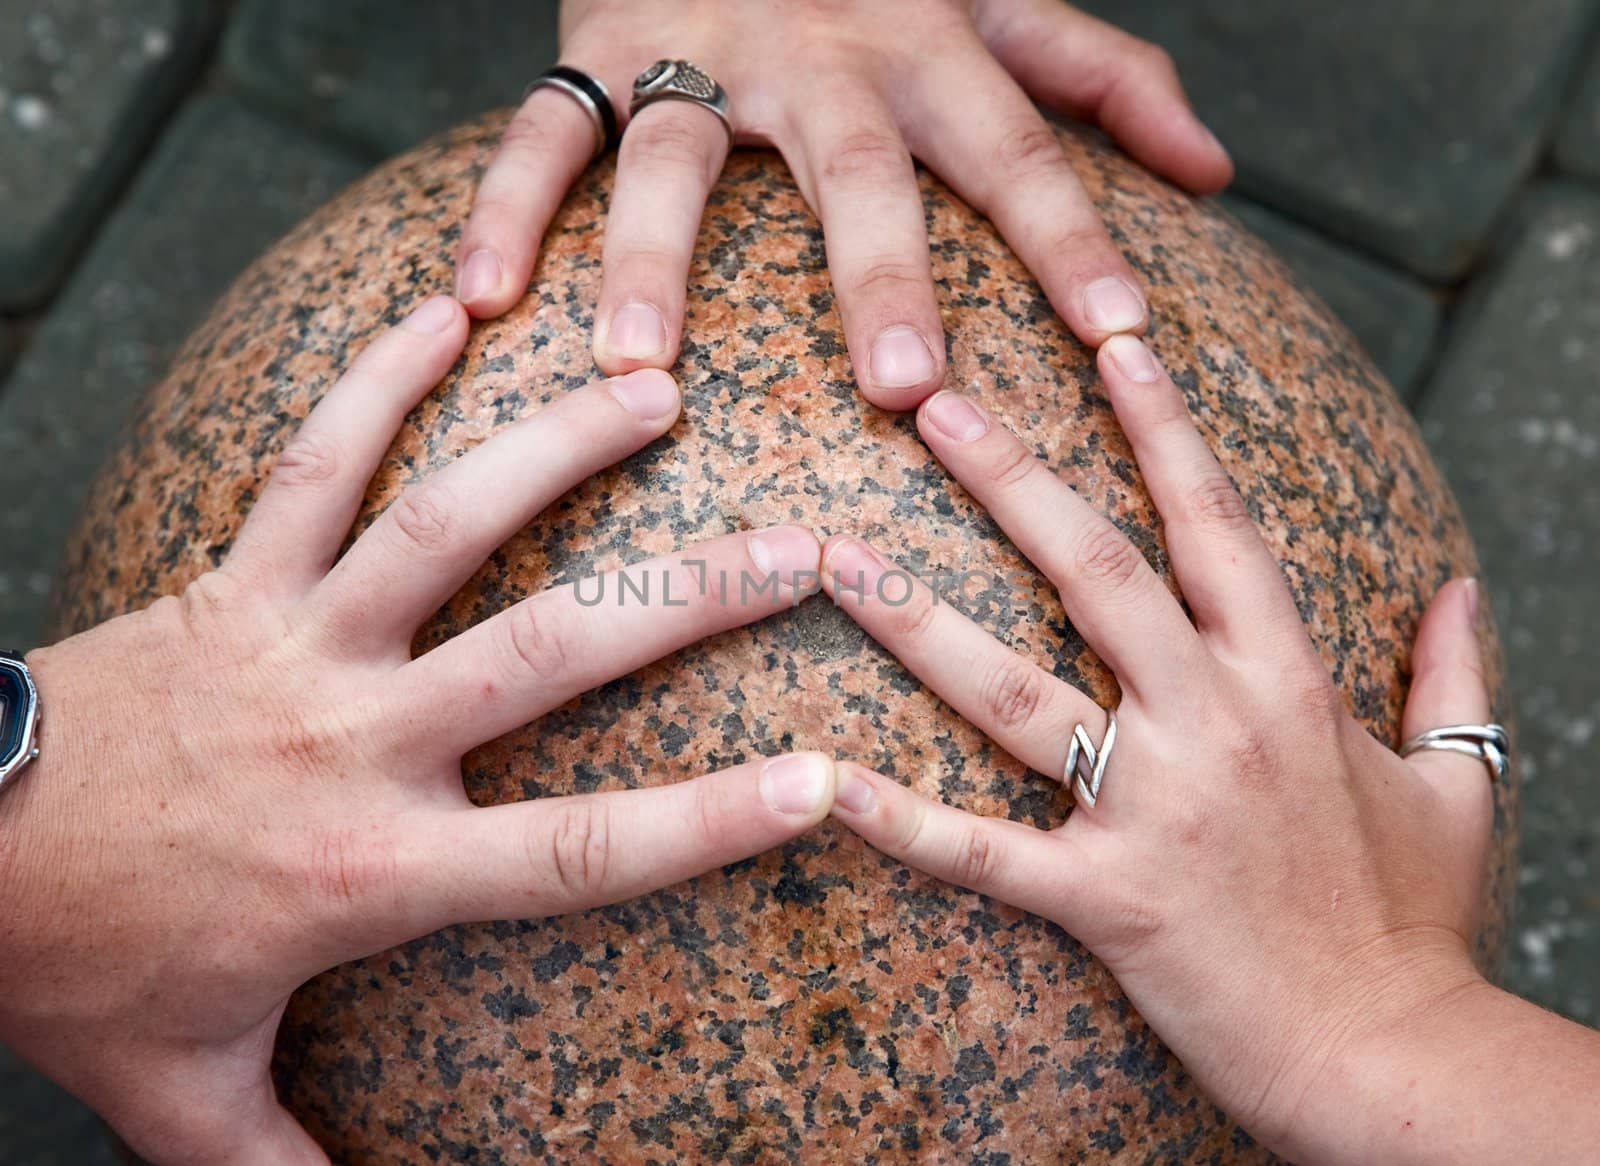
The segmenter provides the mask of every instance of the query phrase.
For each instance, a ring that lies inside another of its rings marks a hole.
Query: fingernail
[[[641,359],[661,354],[666,349],[667,335],[664,319],[657,309],[643,302],[629,302],[614,313],[607,336],[607,346],[615,355],[631,359]]]
[[[827,766],[820,756],[813,754],[792,754],[769,760],[762,769],[760,783],[763,798],[774,811],[784,814],[810,815],[822,808],[827,792]]]
[[[1085,292],[1084,301],[1085,317],[1090,325],[1099,330],[1112,333],[1134,330],[1145,323],[1147,310],[1143,297],[1126,280],[1116,277],[1105,277],[1089,285]]]
[[[500,284],[503,270],[500,258],[493,250],[483,249],[473,253],[463,265],[459,280],[459,296],[462,301],[471,303],[493,292]]]
[[[836,540],[828,549],[825,570],[838,586],[850,592],[865,593],[874,592],[879,581],[891,565],[865,542],[852,536]]]
[[[878,804],[878,796],[876,790],[868,782],[852,773],[852,767],[845,765],[838,766],[836,781],[835,804],[853,813],[862,814],[871,812]]]
[[[608,388],[626,409],[644,419],[655,420],[672,414],[678,409],[679,395],[677,385],[670,375],[660,370],[644,369],[608,381]]]
[[[776,576],[781,583],[795,585],[794,575],[798,572],[815,572],[819,564],[819,548],[815,537],[804,528],[793,526],[782,526],[751,534],[748,541],[748,549],[751,557],[759,569],[769,577]]]
[[[1479,581],[1474,577],[1469,577],[1464,584],[1466,596],[1467,611],[1469,622],[1475,622],[1478,617],[1481,599]]]
[[[941,391],[928,400],[923,410],[930,422],[945,435],[958,442],[965,443],[975,440],[985,434],[989,427],[987,418],[965,396],[949,391]]]
[[[907,326],[895,326],[881,332],[874,343],[869,356],[869,374],[874,385],[881,388],[904,388],[924,383],[935,375],[937,368],[932,351],[919,332]]]
[[[426,334],[437,334],[445,330],[455,319],[456,311],[455,305],[449,297],[439,296],[431,298],[415,309],[402,320],[401,327],[413,333]]]
[[[1123,375],[1136,382],[1147,383],[1155,382],[1160,377],[1160,368],[1148,347],[1137,337],[1125,334],[1118,334],[1107,339],[1101,346]]]

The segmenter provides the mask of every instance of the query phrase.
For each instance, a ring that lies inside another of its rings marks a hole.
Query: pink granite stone
[[[828,823],[782,849],[638,900],[566,919],[456,927],[320,976],[294,998],[280,1034],[277,1069],[283,1097],[339,1162],[517,1162],[1262,1161],[1266,1156],[1198,1092],[1099,964],[1052,924],[911,872]],[[682,357],[685,414],[670,436],[572,493],[498,553],[419,638],[419,651],[533,591],[720,533],[781,521],[864,534],[921,570],[1033,572],[927,452],[909,420],[865,405],[849,368],[817,224],[776,155],[739,151],[711,197],[692,274]],[[1151,295],[1154,342],[1280,558],[1311,630],[1357,717],[1392,742],[1406,686],[1409,645],[1425,601],[1443,580],[1477,566],[1459,513],[1406,412],[1343,328],[1225,213],[1178,193],[1106,147],[1068,136],[1069,155]],[[494,118],[429,143],[362,180],[266,254],[221,302],[153,393],[104,471],[70,550],[56,626],[71,631],[168,594],[221,559],[286,436],[362,345],[428,295],[451,290],[454,244],[502,122]],[[1066,796],[962,722],[824,599],[782,617],[720,636],[600,689],[467,758],[468,788],[480,803],[662,783],[793,747],[855,757],[955,805],[1044,824],[1067,813]],[[949,338],[950,383],[980,398],[1167,572],[1159,523],[1085,351],[987,222],[924,174],[934,264]],[[610,164],[582,180],[552,228],[527,299],[503,319],[476,326],[465,357],[411,419],[370,491],[368,519],[409,483],[594,375],[589,347]],[[964,606],[1001,637],[1110,704],[1117,688],[1041,583],[1017,597],[975,589]],[[1484,960],[1499,951],[1512,872],[1516,784],[1500,791]]]

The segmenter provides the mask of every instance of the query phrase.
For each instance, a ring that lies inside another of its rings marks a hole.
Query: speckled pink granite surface
[[[296,995],[280,1036],[277,1069],[285,1100],[341,1162],[1253,1162],[1265,1156],[1196,1090],[1097,963],[1052,925],[906,870],[828,824],[784,849],[627,904],[567,919],[454,928],[321,976]],[[687,407],[672,435],[575,492],[498,553],[421,638],[420,649],[539,588],[727,531],[783,520],[865,534],[924,570],[1029,571],[1003,537],[928,455],[907,419],[876,412],[855,394],[817,227],[775,155],[739,152],[711,198],[693,272],[681,375]],[[1232,220],[1154,180],[1119,155],[1074,137],[1070,155],[1152,295],[1154,341],[1282,560],[1313,633],[1357,714],[1382,736],[1395,734],[1414,622],[1435,586],[1475,565],[1467,533],[1407,414],[1343,330]],[[362,181],[261,258],[193,338],[105,469],[71,548],[57,627],[78,628],[176,589],[220,558],[285,437],[360,346],[426,296],[451,289],[454,243],[501,123],[495,118],[424,146]],[[855,757],[958,805],[1047,824],[1067,812],[1065,796],[965,725],[821,598],[786,616],[721,636],[608,686],[468,758],[470,792],[483,802],[674,781],[759,754],[807,747]],[[923,178],[948,338],[951,382],[982,399],[1166,569],[1158,523],[1084,351],[993,231],[935,180]],[[369,515],[418,477],[593,375],[589,337],[610,168],[591,172],[558,218],[527,300],[504,319],[477,327],[465,358],[413,418],[373,487]],[[966,608],[1002,636],[1111,703],[1115,685],[1041,586],[1021,601],[973,589]],[[1486,960],[1500,947],[1514,836],[1515,783],[1502,785]]]

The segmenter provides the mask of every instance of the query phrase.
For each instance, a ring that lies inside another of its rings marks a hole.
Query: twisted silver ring
[[[1117,736],[1117,719],[1115,710],[1107,710],[1108,725],[1103,740],[1097,749],[1083,724],[1077,724],[1074,729],[1063,774],[1063,784],[1070,783],[1076,802],[1091,808],[1096,805],[1106,770]]]
[[[1428,730],[1409,739],[1400,746],[1399,755],[1403,758],[1422,750],[1450,751],[1474,757],[1485,762],[1489,767],[1492,781],[1504,779],[1509,769],[1510,742],[1507,730],[1502,725],[1490,723],[1443,726]]]
[[[616,115],[608,89],[600,79],[574,67],[558,65],[552,67],[534,79],[523,92],[522,98],[524,102],[537,90],[547,87],[556,89],[570,97],[581,107],[592,123],[595,133],[595,146],[592,158],[596,158],[615,147],[619,139]]]
[[[645,69],[634,81],[630,117],[649,105],[664,100],[686,101],[708,109],[721,121],[731,143],[734,137],[734,130],[730,119],[728,95],[722,86],[701,69],[686,60],[661,59]]]

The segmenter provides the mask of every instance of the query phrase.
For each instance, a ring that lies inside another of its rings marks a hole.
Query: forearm
[[[1365,1048],[1327,1068],[1277,1148],[1297,1162],[1436,1164],[1593,1161],[1600,1150],[1600,1108],[1594,1101],[1600,1082],[1600,1035],[1480,980],[1394,1031],[1377,1035]]]

